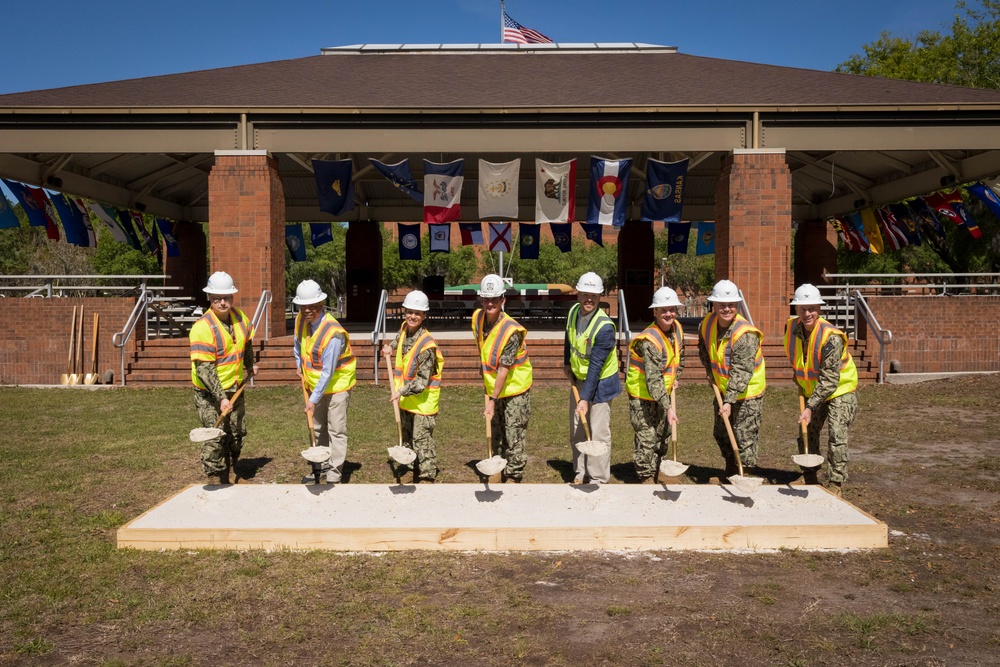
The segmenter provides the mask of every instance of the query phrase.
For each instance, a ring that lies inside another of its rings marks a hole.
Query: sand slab
[[[763,486],[748,498],[727,485],[589,485],[527,484],[486,487],[481,484],[387,485],[247,485],[227,486],[192,485],[119,529],[118,546],[146,549],[212,548],[319,549],[374,551],[413,549],[456,550],[603,550],[795,548],[799,549],[887,547],[887,526],[821,487]]]

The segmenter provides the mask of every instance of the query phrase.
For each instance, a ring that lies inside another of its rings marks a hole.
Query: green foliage
[[[689,237],[687,253],[668,255],[669,243],[668,228],[664,227],[654,236],[655,256],[659,262],[663,257],[668,261],[660,266],[665,272],[664,280],[665,284],[686,295],[710,292],[715,280],[715,255],[696,256],[697,237],[693,232]]]
[[[452,285],[469,283],[478,271],[478,261],[475,249],[471,246],[465,246],[446,253],[431,253],[429,249],[429,235],[425,230],[421,230],[421,260],[403,260],[399,258],[398,244],[394,238],[389,224],[382,224],[383,244],[383,288],[391,292],[397,288],[406,287],[420,288],[423,278],[429,276],[444,276],[446,284]]]
[[[94,228],[97,235],[97,250],[89,249],[94,253],[92,263],[94,273],[112,275],[152,275],[162,273],[162,269],[159,258],[150,254],[144,250],[137,250],[124,243],[120,243],[114,240],[103,224],[95,224]]]
[[[294,262],[286,246],[286,291],[288,295],[294,294],[295,289],[300,282],[307,279],[315,280],[331,298],[333,304],[336,300],[335,295],[343,295],[346,290],[346,242],[347,226],[335,223],[332,226],[332,240],[315,249],[309,241],[305,243],[306,260],[302,262]],[[300,223],[303,227],[303,237],[308,240],[311,234],[308,224]]]
[[[504,256],[505,271],[509,265],[509,274],[515,283],[549,283],[575,285],[579,277],[585,272],[592,271],[602,277],[606,290],[614,289],[618,284],[618,269],[617,246],[612,244],[601,246],[575,237],[570,253],[564,253],[553,243],[542,240],[539,245],[539,258],[535,260],[523,260],[519,258],[519,249],[516,243],[513,252]],[[484,257],[484,272],[496,272],[498,268],[495,264],[496,256],[491,253]]]

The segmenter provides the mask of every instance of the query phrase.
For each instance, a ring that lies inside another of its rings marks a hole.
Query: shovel
[[[315,436],[311,412],[306,414],[309,436],[311,446],[307,449],[302,451],[301,456],[311,463],[313,474],[315,484],[320,484],[321,468],[321,464],[329,459],[331,455],[330,447],[317,447],[315,443]],[[309,400],[309,394],[306,386],[305,375],[303,372],[302,385],[304,400],[307,404]]]
[[[71,374],[74,372],[73,365],[75,345],[76,317],[77,309],[75,305],[73,308],[70,331],[69,350],[67,361],[67,371],[61,377],[61,385],[69,385],[71,381]]]
[[[486,484],[501,482],[500,473],[506,468],[507,460],[501,456],[493,454],[492,445],[492,440],[491,419],[487,419],[486,425],[487,458],[478,462],[476,465],[477,470],[484,476]],[[486,400],[489,400],[488,395]]]
[[[81,304],[76,324],[75,348],[71,374],[69,380],[69,385],[76,385],[81,383],[82,379],[82,349],[83,327],[84,308]]]
[[[220,414],[213,427],[203,427],[192,429],[189,434],[189,438],[191,442],[198,443],[207,441],[223,436],[224,432],[220,427],[225,418],[231,413],[232,409]],[[245,380],[230,399],[230,402],[233,406],[247,385],[247,381]]]
[[[821,455],[808,453],[808,433],[807,426],[804,422],[800,422],[801,434],[801,441],[802,443],[800,447],[801,453],[792,457],[794,462],[801,467],[804,473],[815,473],[818,468],[823,464],[824,459]],[[799,400],[800,415],[805,409],[805,398],[800,393]]]
[[[392,402],[394,411],[395,422],[397,427],[398,441],[397,445],[387,449],[388,453],[393,460],[404,466],[409,466],[416,458],[416,452],[409,448],[403,446],[402,439],[401,420],[398,400]],[[385,357],[385,363],[389,380],[391,384],[391,392],[395,392],[395,380],[389,357]],[[394,471],[393,471],[398,480],[401,476]]]
[[[730,422],[728,416],[723,416],[724,422],[738,468],[738,475],[731,476],[727,479],[740,491],[749,496],[763,483],[763,479],[752,477],[745,477],[735,436]],[[711,382],[713,389],[719,408],[723,407],[723,402],[721,394],[716,384]]]
[[[97,363],[98,338],[99,326],[99,313],[94,312],[92,350],[92,371],[86,374],[84,378],[84,384],[88,385],[92,385],[96,384],[98,380]]]
[[[673,456],[673,460],[660,460],[657,467],[661,474],[667,477],[676,477],[684,473],[690,466],[677,462],[677,428],[675,424],[671,429],[671,441]],[[675,388],[671,387],[670,402],[671,409],[676,410],[675,403]]]

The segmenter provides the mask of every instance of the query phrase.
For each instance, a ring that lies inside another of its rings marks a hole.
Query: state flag
[[[285,239],[286,245],[291,255],[293,261],[306,261],[305,243],[301,223],[286,224]]]
[[[627,203],[626,199],[629,176],[632,163],[632,159],[610,160],[591,156],[591,178],[588,203],[587,222],[591,224],[613,225],[620,228],[625,222]]]
[[[435,163],[423,160],[425,170],[424,181],[424,223],[430,223],[446,222],[460,219],[461,213],[460,203],[464,176],[463,178],[464,159],[460,159],[447,163]]]
[[[91,201],[86,204],[102,223],[104,223],[116,242],[131,245],[130,239],[115,216],[98,203]]]
[[[517,218],[519,213],[518,202],[518,193],[520,166],[520,158],[506,163],[491,163],[481,159],[479,161],[478,204],[480,218]]]
[[[539,235],[540,225],[529,223],[519,223],[519,255],[521,259],[532,259],[537,260],[539,256]]]
[[[176,239],[176,223],[172,221],[161,218],[157,218],[155,222],[166,247],[166,257],[180,257],[180,249]]]
[[[489,231],[489,250],[499,252],[510,252],[512,244],[511,235],[511,231],[512,223],[488,223]]]
[[[687,254],[691,222],[667,222],[668,236],[668,255],[673,254]]]
[[[1000,219],[1000,198],[995,190],[982,182],[979,182],[965,186],[966,190],[983,202],[987,206],[994,216]]]
[[[332,227],[332,223],[310,223],[310,234],[312,246],[315,248],[320,246],[333,240]]]
[[[129,213],[133,221],[134,225],[142,239],[142,242],[150,254],[157,255],[160,253],[160,245],[155,238],[155,228],[151,232],[146,228],[143,213],[129,210]]]
[[[29,225],[34,226],[44,227],[48,238],[52,240],[60,240],[60,234],[55,221],[54,209],[43,189],[35,188],[19,182],[3,179],[3,181],[18,200],[29,220]]]
[[[60,193],[54,193],[50,198],[58,213],[66,235],[67,243],[82,247],[91,247],[92,236],[88,234],[81,215],[75,205],[64,195]]]
[[[956,189],[949,192],[944,193],[944,198],[956,213],[963,224],[974,238],[978,239],[982,238],[982,232],[977,223],[964,203],[960,189]]]
[[[550,223],[550,229],[553,235],[554,243],[563,254],[572,250],[572,223]]]
[[[689,163],[688,159],[672,162],[664,162],[649,158],[646,164],[646,185],[640,219],[644,221],[655,221],[678,222],[682,219],[683,188]]]
[[[897,224],[895,216],[888,208],[885,207],[872,210],[881,232],[886,246],[889,250],[896,251],[901,249],[909,244],[908,240],[904,232]]]
[[[128,243],[133,249],[142,250],[143,246],[134,227],[130,213],[126,210],[118,208],[112,207],[116,218],[128,238]]]
[[[895,217],[899,228],[904,232],[910,245],[921,245],[922,241],[917,222],[909,207],[902,202],[890,204],[889,208]]]
[[[459,227],[463,246],[474,245],[482,245],[484,241],[482,231],[481,223],[476,222],[474,223],[459,223]]]
[[[696,247],[696,255],[701,256],[715,253],[715,222],[698,222],[698,228]]]
[[[884,254],[885,248],[880,230],[873,209],[868,208],[861,210],[860,214],[863,227],[869,246],[869,251],[873,254]]]
[[[915,197],[911,199],[904,200],[904,203],[908,205],[913,213],[915,220],[919,223],[923,224],[925,229],[930,231],[940,238],[945,237],[945,231],[933,208],[921,197]]]
[[[854,237],[847,231],[851,224],[840,218],[830,217],[827,221],[835,230],[847,250],[854,252],[858,252],[858,247],[855,242]]]
[[[602,247],[603,247],[602,230],[601,224],[585,223],[580,223],[585,233],[587,239]]]
[[[442,253],[446,253],[450,252],[450,234],[451,226],[448,222],[444,224],[433,224],[428,226],[428,231],[430,238],[429,247],[429,251],[433,253],[437,252]]]
[[[400,259],[405,260],[421,260],[420,229],[420,224],[410,224],[398,223],[398,242]]]
[[[535,221],[539,223],[548,222],[562,223],[575,221],[575,201],[576,159],[561,163],[550,163],[536,158],[536,210]]]
[[[96,235],[91,218],[91,212],[84,201],[78,197],[74,197],[66,196],[67,201],[77,210],[84,226],[88,237],[88,247],[96,247]]]
[[[369,158],[372,166],[400,191],[415,200],[422,203],[424,199],[420,186],[413,176],[409,163],[405,159],[397,163],[391,164],[385,164],[373,158]]]
[[[13,210],[10,202],[4,194],[0,191],[0,229],[5,228],[9,228],[20,227],[20,222]]]
[[[844,220],[848,222],[852,229],[848,231],[854,235],[859,252],[871,252],[870,244],[864,230],[864,225],[860,213],[856,212],[851,212],[844,217]]]
[[[353,164],[351,159],[330,161],[314,160],[312,161],[320,210],[338,216],[354,208],[354,187],[352,178]]]

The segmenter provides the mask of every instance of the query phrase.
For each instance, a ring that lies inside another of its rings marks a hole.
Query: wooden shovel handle
[[[671,439],[673,454],[673,461],[677,462],[677,429],[676,425],[671,425]],[[670,409],[676,411],[675,387],[672,386],[669,397],[670,401]]]
[[[590,429],[586,416],[578,413],[585,432],[586,438],[588,441],[592,440]],[[575,380],[571,386],[575,404],[580,403],[580,396],[575,382]]]
[[[229,398],[231,405],[235,405],[235,403],[240,396],[247,385],[246,379],[238,388],[230,399]],[[232,407],[228,412],[221,413],[215,424],[214,428],[219,428],[224,419],[232,412]]]
[[[486,438],[487,448],[487,459],[492,458],[493,454],[492,443],[492,419],[485,419]],[[484,409],[485,407],[485,402],[490,400],[488,394],[484,394],[485,399],[484,402]]]
[[[802,454],[809,454],[808,441],[808,434],[807,425],[803,422],[799,422],[800,426],[802,442],[801,441],[800,452]],[[799,398],[800,416],[805,410],[805,397],[800,393]]]
[[[78,319],[78,329],[77,344],[76,359],[74,365],[74,373],[79,374],[83,374],[83,348],[84,326],[84,308],[81,304],[80,309],[80,315]]]
[[[312,415],[307,412],[306,415],[309,433],[310,442],[311,446],[315,446],[315,434],[314,432]],[[303,372],[302,382],[302,386],[304,401],[304,407],[309,401],[309,393],[306,386],[305,374]]]
[[[740,477],[743,477],[743,469],[735,436],[730,422],[728,416],[723,415],[723,419],[734,455],[737,463]],[[723,407],[723,399],[717,385],[712,381],[712,386],[719,409]]]
[[[99,321],[99,313],[95,312],[94,314],[92,348],[92,375],[96,376],[97,372],[97,357],[98,343]]]
[[[76,333],[77,307],[73,305],[72,317],[71,321],[68,359],[67,360],[67,376],[74,372],[73,364],[75,348]]]
[[[402,446],[401,417],[398,400],[392,402],[394,413],[395,422],[397,426],[397,430],[399,446]],[[389,357],[384,357],[391,392],[394,393],[396,389],[394,373]]]

